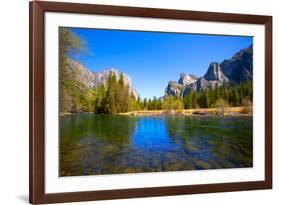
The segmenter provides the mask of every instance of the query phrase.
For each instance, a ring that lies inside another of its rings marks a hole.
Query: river
[[[174,115],[152,116],[130,116],[108,115],[86,114],[73,115],[60,117],[60,141],[59,146],[60,150],[59,157],[60,176],[73,176],[148,172],[194,170],[209,169],[252,167],[253,161],[253,139],[252,117],[246,116],[184,116]]]

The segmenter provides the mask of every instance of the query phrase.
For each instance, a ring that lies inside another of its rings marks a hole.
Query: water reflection
[[[60,176],[125,173],[164,171],[174,171],[198,169],[252,167],[252,117],[193,117],[175,116],[143,117],[123,116],[83,114],[63,117],[60,119]]]
[[[161,117],[143,117],[138,120],[137,124],[136,129],[132,138],[132,146],[152,151],[155,150],[167,150],[172,143],[167,130],[165,118]]]

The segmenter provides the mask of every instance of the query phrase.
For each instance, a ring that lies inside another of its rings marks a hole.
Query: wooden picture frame
[[[29,57],[30,67],[30,83],[29,87],[30,95],[29,113],[30,117],[29,121],[30,125],[29,129],[30,133],[29,146],[29,159],[30,163],[29,168],[29,197],[30,203],[34,204],[98,200],[160,196],[205,193],[265,189],[272,189],[272,17],[268,16],[222,13],[191,11],[161,9],[128,7],[85,4],[34,1],[29,4],[30,14],[29,18],[30,22],[29,46],[30,45]],[[265,181],[259,181],[206,184],[156,187],[110,190],[73,192],[65,193],[55,193],[49,194],[45,193],[44,168],[44,159],[45,155],[44,138],[45,127],[44,122],[45,91],[44,66],[45,61],[44,56],[44,51],[45,47],[44,42],[44,16],[46,12],[60,12],[84,14],[90,14],[134,17],[153,18],[202,21],[236,23],[257,24],[265,26],[265,69],[264,73],[265,83],[265,142],[264,146],[265,152]]]

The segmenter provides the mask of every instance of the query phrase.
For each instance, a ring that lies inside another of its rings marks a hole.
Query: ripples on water
[[[234,168],[252,167],[252,117],[208,116],[143,116],[139,117],[131,116],[81,114],[61,117],[60,122],[60,176],[92,175],[166,171],[196,170],[205,169]]]

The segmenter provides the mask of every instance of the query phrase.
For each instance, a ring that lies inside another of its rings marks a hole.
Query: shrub
[[[215,106],[217,109],[217,114],[220,115],[224,115],[225,112],[227,107],[229,106],[228,104],[224,99],[220,98],[216,101]]]

